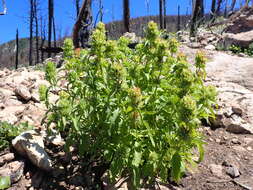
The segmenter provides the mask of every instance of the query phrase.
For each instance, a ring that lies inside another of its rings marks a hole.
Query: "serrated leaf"
[[[139,166],[141,163],[142,156],[142,152],[139,152],[135,150],[134,153],[133,160],[132,161],[132,165],[136,167],[140,167]]]
[[[198,143],[197,146],[198,146],[199,156],[198,163],[202,161],[204,158],[204,148],[202,144]]]
[[[172,166],[171,171],[172,179],[176,182],[178,182],[180,180],[181,174],[181,170],[182,160],[180,155],[177,151],[173,156],[171,162]]]
[[[10,176],[1,177],[0,175],[0,190],[9,188],[11,185],[11,181]]]

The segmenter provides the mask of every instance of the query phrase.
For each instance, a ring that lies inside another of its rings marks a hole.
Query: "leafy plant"
[[[233,52],[232,53],[236,54],[243,53],[249,56],[253,56],[253,43],[251,43],[248,48],[242,48],[239,46],[233,45],[229,47],[229,50]]]
[[[200,155],[200,161],[203,157],[203,141],[202,136],[198,129],[203,118],[207,119],[214,116],[213,105],[215,101],[216,90],[212,87],[204,85],[203,80],[206,76],[205,69],[205,60],[202,53],[197,54],[194,72],[183,54],[177,54],[178,42],[174,39],[165,40],[161,38],[161,33],[153,21],[148,26],[145,39],[133,50],[128,48],[129,41],[122,36],[118,41],[106,40],[104,24],[100,23],[92,34],[91,48],[82,50],[78,55],[74,54],[72,42],[69,38],[65,42],[64,52],[66,64],[63,69],[66,73],[66,77],[57,77],[54,63],[48,63],[46,70],[47,81],[52,85],[48,88],[44,86],[40,90],[41,99],[45,101],[48,109],[46,117],[47,125],[56,124],[56,128],[61,132],[67,132],[67,145],[77,145],[81,156],[90,156],[91,161],[99,160],[109,165],[109,172],[111,179],[115,180],[125,172],[130,174],[133,184],[137,188],[140,184],[141,178],[147,177],[150,181],[159,176],[165,182],[169,176],[178,183],[187,164],[193,163],[193,148],[198,148]],[[58,102],[52,104],[48,101],[49,92],[56,88],[60,90]],[[58,86],[62,80],[68,80],[67,87]]]
[[[33,129],[31,128],[33,127],[27,124],[29,123],[23,123],[17,126],[9,124],[10,123],[4,122],[0,122],[0,151],[4,150],[4,149],[9,147],[10,145],[11,140],[13,139],[21,133],[27,130]]]
[[[11,180],[9,176],[4,177],[0,176],[0,190],[6,189],[10,187],[11,185]]]

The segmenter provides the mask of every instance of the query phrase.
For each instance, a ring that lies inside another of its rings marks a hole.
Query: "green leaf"
[[[141,165],[142,159],[142,152],[139,152],[135,150],[134,153],[133,160],[132,161],[132,165],[136,167],[139,167],[140,163]]]
[[[182,160],[180,155],[177,151],[173,156],[171,162],[172,166],[171,171],[172,179],[176,182],[178,182],[180,180],[181,174],[181,170]]]
[[[1,190],[9,188],[11,185],[11,181],[10,176],[2,177],[0,175],[0,188]]]
[[[202,161],[203,161],[204,157],[204,148],[202,143],[198,143],[197,145],[199,153],[199,156],[198,163]]]

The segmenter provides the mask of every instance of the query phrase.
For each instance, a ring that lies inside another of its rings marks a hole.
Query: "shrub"
[[[145,39],[133,50],[128,48],[129,41],[122,36],[118,41],[106,40],[104,24],[100,23],[92,34],[91,48],[82,50],[78,56],[74,54],[71,39],[65,40],[64,54],[66,63],[63,69],[66,73],[66,77],[57,77],[54,63],[47,64],[47,78],[51,85],[47,90],[46,86],[41,88],[41,97],[46,103],[48,110],[47,117],[47,125],[54,123],[60,132],[67,132],[67,145],[77,145],[81,156],[90,155],[91,161],[99,160],[109,165],[109,172],[111,179],[117,179],[124,171],[131,175],[134,187],[139,187],[141,177],[147,177],[150,181],[155,177],[159,177],[165,182],[169,176],[176,181],[180,179],[186,165],[193,162],[193,148],[198,148],[200,155],[200,161],[203,157],[203,139],[198,129],[203,118],[207,119],[214,116],[213,107],[215,100],[215,89],[204,85],[203,80],[205,76],[205,60],[202,54],[198,52],[194,71],[192,71],[183,54],[177,54],[178,43],[175,39],[165,40],[160,37],[161,33],[152,21],[148,26]],[[58,101],[54,104],[48,102],[49,91],[61,88]],[[67,80],[68,84],[66,88],[58,86],[62,80]]]
[[[4,122],[0,122],[0,151],[4,150],[4,149],[9,147],[12,139],[13,139],[21,133],[27,130],[33,129],[31,128],[33,127],[27,124],[29,123],[23,123],[17,126],[9,124],[10,123]]]

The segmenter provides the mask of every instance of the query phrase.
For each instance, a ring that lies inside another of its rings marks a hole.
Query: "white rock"
[[[214,45],[210,44],[206,46],[205,49],[208,50],[215,50],[216,49]]]
[[[213,174],[218,177],[222,177],[223,176],[222,171],[222,166],[221,165],[211,164],[210,163],[209,168],[212,173]]]
[[[25,156],[29,158],[31,162],[39,168],[46,171],[50,171],[53,169],[52,166],[52,162],[50,158],[44,149],[44,146],[43,139],[40,135],[40,134],[33,130],[31,130],[23,133],[11,141],[13,146],[17,151],[20,155]]]

